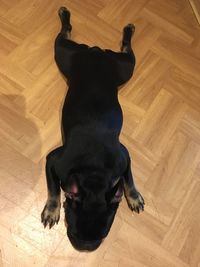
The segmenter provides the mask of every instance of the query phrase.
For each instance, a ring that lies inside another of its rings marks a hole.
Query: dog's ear
[[[116,203],[121,201],[123,194],[123,188],[119,187],[112,200],[111,199],[111,203]]]
[[[79,193],[78,183],[77,182],[76,175],[72,174],[71,174],[68,180],[68,184],[66,190],[66,194],[65,194],[67,198],[74,199],[76,199]]]
[[[121,178],[117,183],[112,189],[111,194],[111,199],[110,197],[111,201],[109,202],[114,203],[119,203],[121,201],[123,194],[123,181]]]
[[[70,188],[70,192],[74,194],[77,194],[78,192],[78,187],[75,181],[71,186]]]
[[[66,193],[65,194],[66,197],[70,199],[77,200],[78,198],[78,192],[79,194],[78,186],[75,181],[74,183],[73,181],[73,185],[72,183],[68,188]]]

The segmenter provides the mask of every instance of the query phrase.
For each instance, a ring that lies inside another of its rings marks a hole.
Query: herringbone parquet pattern
[[[31,266],[62,267],[112,267],[200,267],[200,108],[200,28],[188,0],[85,0],[42,0],[14,0],[6,1],[0,0],[0,7],[0,180],[0,266],[23,267]],[[66,85],[55,65],[53,53],[54,39],[60,27],[57,11],[61,5],[67,6],[72,12],[73,37],[76,41],[118,50],[123,26],[131,22],[137,26],[133,42],[137,63],[134,77],[121,89],[119,98],[124,112],[124,123],[121,140],[129,149],[132,158],[135,180],[146,201],[145,212],[139,215],[132,214],[123,200],[110,233],[100,248],[93,253],[79,253],[72,248],[65,234],[66,230],[63,221],[63,210],[59,225],[50,230],[44,230],[40,221],[40,213],[46,199],[46,186],[44,170],[46,154],[61,142],[60,127],[60,112],[66,91]]]

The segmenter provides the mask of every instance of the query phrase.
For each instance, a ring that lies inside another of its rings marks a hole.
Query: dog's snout
[[[68,234],[67,232],[70,241],[72,245],[76,250],[81,251],[88,251],[90,252],[95,250],[99,247],[102,242],[102,240],[88,241],[78,239],[75,235],[72,235],[68,230]]]
[[[95,46],[90,48],[92,51],[102,51],[99,47]]]

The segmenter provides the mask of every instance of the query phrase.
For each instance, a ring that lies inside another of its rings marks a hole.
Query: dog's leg
[[[135,58],[131,45],[131,39],[135,29],[134,25],[130,24],[128,24],[128,25],[124,27],[123,32],[122,44],[121,48],[121,52],[116,52],[109,50],[105,50],[108,55],[114,59],[117,63],[118,73],[118,77],[116,77],[117,82],[119,86],[123,84],[128,81],[131,77],[132,76],[135,64]]]
[[[71,40],[70,39],[70,38],[72,27],[70,23],[70,12],[65,7],[61,7],[58,11],[59,16],[61,21],[61,30],[58,35],[55,41],[55,60],[59,69],[66,78],[69,79],[70,77],[72,61],[73,56],[78,52],[83,50],[88,49],[88,46],[83,44],[79,44]]]
[[[126,148],[122,145],[123,150],[126,155],[127,162],[127,166],[126,170],[124,174],[124,189],[126,198],[130,209],[135,211],[138,213],[142,210],[143,212],[144,208],[144,200],[142,196],[137,190],[135,186],[131,170],[131,162],[129,154]],[[133,24],[129,24],[123,28],[123,37],[122,41],[121,52],[125,54],[130,57],[130,63],[134,55],[133,52],[131,45],[131,39],[133,34],[135,30],[135,26]]]
[[[61,22],[62,26],[60,31],[64,38],[66,39],[70,39],[72,27],[70,23],[70,13],[67,9],[66,7],[60,7],[59,11],[58,12]]]
[[[138,213],[144,210],[144,200],[142,196],[137,190],[135,186],[131,170],[131,162],[129,154],[126,148],[122,144],[122,148],[123,152],[126,156],[127,163],[127,167],[125,172],[123,176],[124,178],[124,189],[125,195],[128,205],[131,210],[133,210]]]
[[[133,53],[131,45],[131,41],[132,35],[133,35],[135,30],[135,26],[132,24],[128,24],[128,25],[124,27],[123,32],[122,44],[121,48],[121,52],[125,53],[129,53],[131,54]]]
[[[60,152],[61,148],[57,148],[57,149],[53,151],[47,156],[46,171],[47,184],[48,194],[48,198],[45,206],[42,212],[41,216],[41,220],[45,228],[48,224],[50,229],[55,223],[58,223],[60,216],[60,209],[61,205],[60,200],[60,180],[56,173],[55,167],[56,159],[58,155]]]

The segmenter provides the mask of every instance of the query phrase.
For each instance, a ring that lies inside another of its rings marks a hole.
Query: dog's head
[[[123,193],[122,179],[117,179],[113,183],[110,177],[106,177],[106,173],[93,171],[94,172],[77,173],[71,174],[69,181],[70,181],[66,191],[66,200],[64,204],[66,224],[67,224],[67,234],[73,246],[79,250],[83,250],[92,251],[99,247],[99,246],[108,233],[112,224],[120,201]]]

